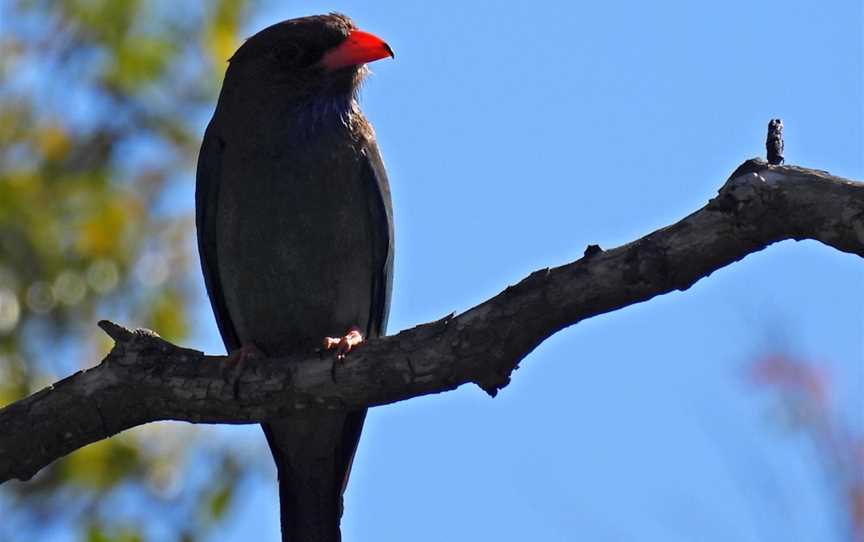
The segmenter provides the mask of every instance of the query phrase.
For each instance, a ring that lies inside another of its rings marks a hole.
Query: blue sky
[[[286,17],[340,10],[393,45],[397,58],[376,63],[362,93],[362,107],[375,126],[392,184],[397,230],[396,280],[389,329],[391,333],[475,305],[536,269],[576,260],[587,244],[615,247],[678,220],[706,203],[741,161],[764,153],[765,128],[772,116],[784,119],[787,161],[851,178],[864,179],[863,10],[858,1],[604,3],[452,1],[271,2],[252,18],[247,35]],[[764,353],[778,351],[820,362],[836,381],[834,401],[850,424],[864,428],[864,267],[859,259],[810,242],[784,242],[717,272],[689,289],[579,323],[548,340],[525,360],[511,383],[494,401],[474,386],[374,409],[369,416],[347,496],[343,532],[348,541],[534,540],[687,541],[843,540],[844,528],[832,485],[811,442],[779,423],[770,396],[746,384],[743,368]],[[212,540],[278,540],[275,483],[263,479],[246,486],[227,528]],[[206,301],[201,298],[202,324],[195,346],[213,353],[222,350]],[[224,428],[267,453],[257,427]]]

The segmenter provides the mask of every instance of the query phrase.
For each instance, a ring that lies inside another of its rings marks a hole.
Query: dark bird
[[[388,182],[372,128],[358,107],[357,90],[367,72],[366,63],[394,55],[387,43],[359,29],[341,13],[288,20],[268,27],[246,41],[231,58],[213,118],[206,130],[198,162],[196,192],[196,221],[199,251],[207,290],[223,341],[235,363],[259,352],[270,357],[313,352],[325,336],[346,334],[342,338],[326,339],[324,347],[337,349],[333,364],[365,336],[377,337],[385,332],[392,280],[393,244],[392,209]],[[262,425],[277,467],[283,542],[328,542],[340,540],[342,498],[367,411],[302,411]]]

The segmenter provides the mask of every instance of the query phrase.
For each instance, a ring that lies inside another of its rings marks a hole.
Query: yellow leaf
[[[79,254],[86,258],[103,258],[112,256],[120,249],[124,242],[124,235],[129,223],[137,214],[137,205],[126,199],[113,199],[106,204],[94,214],[86,219],[79,229],[76,247]]]
[[[69,136],[65,130],[59,125],[50,125],[38,131],[36,135],[36,143],[41,154],[49,161],[58,161],[63,159],[68,153],[71,147],[71,141]]]
[[[205,35],[205,44],[210,53],[215,66],[221,66],[227,61],[239,45],[238,30],[238,24],[245,6],[247,2],[238,0],[221,0],[217,7],[212,21]]]
[[[103,440],[84,447],[69,455],[63,464],[64,475],[67,479],[82,486],[98,489],[107,489],[112,487],[137,466],[139,459],[139,452],[135,446],[122,437],[116,437],[111,439]]]

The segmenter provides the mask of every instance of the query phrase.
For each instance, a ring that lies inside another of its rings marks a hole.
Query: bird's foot
[[[323,345],[325,350],[336,349],[336,358],[340,360],[344,359],[348,353],[356,346],[362,343],[364,339],[358,328],[353,327],[342,337],[325,337]]]
[[[239,395],[239,382],[246,360],[264,358],[265,356],[257,346],[253,343],[248,343],[228,354],[222,376],[225,382],[231,384],[235,400]]]

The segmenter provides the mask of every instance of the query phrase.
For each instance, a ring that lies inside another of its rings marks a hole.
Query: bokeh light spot
[[[119,272],[116,264],[112,260],[103,259],[98,260],[91,264],[87,271],[87,282],[92,289],[100,294],[104,294],[109,292],[117,286],[119,279]]]
[[[20,315],[20,305],[16,295],[11,289],[5,288],[0,288],[0,333],[7,333],[11,331],[17,326]]]
[[[153,287],[158,286],[165,282],[169,276],[170,270],[168,260],[164,253],[156,251],[152,251],[147,253],[140,259],[135,273],[138,280],[146,286]]]
[[[73,270],[65,270],[55,280],[53,287],[53,293],[55,298],[62,303],[69,306],[74,305],[82,301],[86,293],[87,285],[81,274]]]
[[[56,300],[50,284],[44,281],[37,281],[28,288],[26,295],[26,302],[31,311],[38,313],[46,313],[51,311],[56,304]]]

